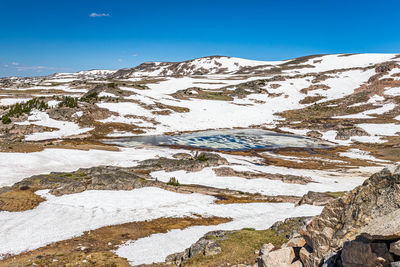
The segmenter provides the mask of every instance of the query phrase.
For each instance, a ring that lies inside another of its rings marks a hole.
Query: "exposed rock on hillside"
[[[302,197],[298,204],[298,205],[302,205],[306,204],[313,205],[323,206],[327,204],[331,201],[338,197],[340,192],[335,194],[328,192],[316,192],[310,191]]]
[[[261,266],[275,267],[286,266],[275,264],[290,263],[296,256],[292,248],[300,243],[293,244],[293,237],[299,235],[298,233],[303,226],[312,218],[308,217],[299,217],[297,218],[289,218],[284,221],[279,221],[266,230],[245,229],[233,231],[213,231],[207,233],[195,243],[182,252],[169,255],[166,259],[167,265],[188,266],[221,266],[221,262],[228,266]],[[258,246],[259,242],[266,242],[271,242],[264,245],[260,252],[258,252]],[[285,246],[285,251],[275,250],[281,246]],[[239,255],[244,251],[253,255]],[[256,254],[253,247],[257,248]],[[260,255],[256,261],[257,254]],[[291,265],[294,267],[299,265]],[[225,262],[230,259],[230,262]]]
[[[318,266],[324,262],[328,262],[332,266],[374,266],[388,266],[396,257],[388,252],[388,243],[397,241],[400,237],[399,227],[400,187],[400,167],[398,167],[393,174],[387,169],[373,175],[360,186],[338,199],[331,202],[324,208],[323,212],[307,225],[306,231],[302,233],[307,242],[300,255],[305,266]],[[393,244],[392,251],[396,251]]]
[[[299,176],[293,175],[289,175],[275,174],[259,172],[251,172],[249,171],[245,172],[241,171],[237,171],[229,167],[221,167],[219,168],[214,168],[213,170],[216,174],[218,176],[234,176],[241,177],[249,179],[260,178],[264,178],[274,180],[279,180],[285,183],[306,184],[313,181],[310,177]]]

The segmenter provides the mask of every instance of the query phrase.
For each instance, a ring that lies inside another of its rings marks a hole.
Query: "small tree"
[[[178,186],[180,186],[180,184],[178,180],[174,177],[171,177],[168,182],[167,185]]]
[[[4,115],[3,117],[2,115],[2,122],[3,124],[7,124],[11,123],[11,120],[8,116]]]

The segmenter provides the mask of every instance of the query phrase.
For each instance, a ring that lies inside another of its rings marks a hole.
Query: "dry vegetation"
[[[0,266],[32,266],[33,264],[39,266],[130,266],[126,260],[115,255],[112,251],[117,249],[118,245],[130,240],[134,240],[148,236],[157,233],[164,233],[172,229],[182,229],[196,225],[214,225],[229,222],[229,218],[210,217],[208,218],[197,217],[193,218],[187,217],[185,218],[162,218],[150,221],[136,222],[129,223],[104,227],[91,231],[85,232],[80,236],[66,240],[57,242],[35,250],[10,257],[0,261]]]

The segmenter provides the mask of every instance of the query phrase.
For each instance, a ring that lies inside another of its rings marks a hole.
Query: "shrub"
[[[41,111],[43,111],[49,108],[47,104],[42,100],[38,98],[34,98],[24,103],[17,103],[13,105],[8,106],[8,111],[4,116],[3,114],[2,121],[5,125],[6,124],[11,122],[10,118],[13,117],[18,117],[23,114],[28,114],[30,113],[32,109],[37,109]]]
[[[58,107],[62,107],[66,106],[64,107],[74,108],[78,107],[78,98],[71,97],[67,96],[65,96],[61,99],[63,100],[58,104]]]
[[[195,159],[201,161],[207,161],[208,159],[204,153],[200,153],[200,154],[195,156]]]
[[[91,100],[97,100],[98,98],[98,92],[92,92],[88,94],[87,95],[80,98],[81,101],[87,102],[91,102]]]
[[[6,115],[2,116],[2,122],[3,124],[7,124],[11,123],[11,119]]]
[[[167,185],[178,186],[180,186],[180,184],[178,180],[174,177],[171,177],[168,182]]]
[[[112,82],[113,83],[109,83],[106,85],[110,88],[115,88],[118,86],[116,84]]]

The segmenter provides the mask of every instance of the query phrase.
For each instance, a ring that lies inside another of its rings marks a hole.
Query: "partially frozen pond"
[[[212,130],[169,136],[165,135],[125,137],[104,140],[105,143],[128,147],[134,147],[143,144],[189,147],[195,148],[230,151],[236,151],[258,149],[266,149],[290,147],[303,148],[320,148],[330,146],[327,142],[298,135],[278,133],[260,129],[226,129],[221,130]]]

